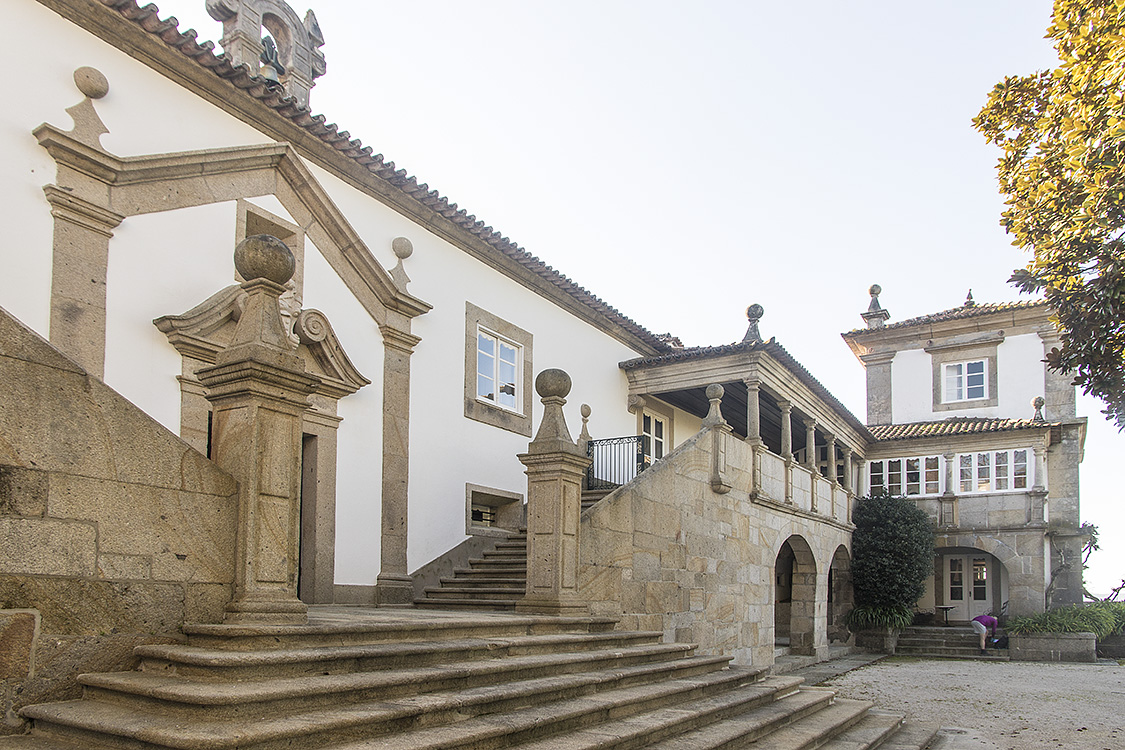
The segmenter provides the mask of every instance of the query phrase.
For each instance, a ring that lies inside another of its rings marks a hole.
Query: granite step
[[[205,713],[189,721],[180,713],[148,712],[140,714],[128,706],[104,700],[85,700],[28,707],[23,713],[35,721],[35,732],[50,739],[139,750],[207,748],[213,750],[289,750],[333,746],[381,737],[387,748],[436,747],[428,744],[415,745],[408,737],[422,733],[442,733],[454,739],[450,747],[498,747],[511,744],[521,734],[519,726],[512,726],[512,715],[528,717],[534,732],[541,734],[547,726],[561,732],[590,721],[591,715],[604,717],[633,715],[735,689],[757,681],[761,673],[754,670],[731,668],[671,679],[657,679],[658,673],[643,674],[647,665],[597,673],[492,685],[464,690],[406,696],[399,700],[357,703],[263,718],[215,719]],[[473,719],[509,736],[496,745],[455,744],[473,736]]]
[[[431,641],[436,639],[490,637],[577,632],[604,632],[613,630],[616,621],[612,618],[596,617],[556,617],[533,615],[506,615],[494,618],[460,615],[444,619],[367,623],[284,625],[185,624],[183,630],[190,645],[214,649],[239,651],[296,647],[348,646],[368,644]]]
[[[416,608],[438,610],[482,611],[511,613],[515,611],[518,599],[501,599],[467,598],[460,598],[442,599],[418,598],[413,601]]]
[[[886,748],[886,743],[901,731],[905,723],[905,718],[903,714],[881,711],[870,708],[858,722],[837,734],[829,741],[820,746],[821,750],[869,750],[873,748]]]
[[[365,645],[265,650],[242,652],[197,647],[177,644],[140,646],[133,651],[140,659],[140,670],[144,672],[169,673],[196,680],[244,680],[265,677],[274,678],[420,667],[446,662],[575,651],[579,652],[659,643],[663,634],[656,631],[609,631],[602,633],[570,633],[369,644]]]
[[[464,577],[440,578],[439,581],[442,585],[477,586],[509,588],[517,588],[522,592],[526,585],[526,578],[522,576],[515,577],[479,575],[472,577]]]
[[[723,669],[730,659],[713,656],[689,657],[693,647],[687,644],[657,644],[612,650],[543,654],[440,664],[434,666],[326,675],[308,675],[281,679],[223,682],[187,681],[178,675],[147,672],[129,672],[80,675],[86,698],[133,706],[136,710],[187,713],[201,708],[214,718],[262,717],[284,713],[361,702],[395,700],[414,694],[475,688],[502,682],[513,683],[539,680],[541,690],[551,690],[553,677],[566,689],[573,689],[577,681],[570,676],[583,675],[592,684],[599,682],[599,673],[610,669],[637,678]]]
[[[598,696],[561,702],[544,707],[543,711],[523,710],[469,720],[454,726],[429,728],[403,734],[347,744],[332,750],[433,750],[453,748],[471,748],[475,750],[510,747],[526,750],[578,750],[582,748],[648,748],[661,738],[690,730],[795,695],[798,681],[781,678],[769,678],[711,695],[702,685],[689,702],[674,706],[652,706],[643,711],[621,711],[619,705]],[[798,711],[810,701],[804,697],[789,707]]]
[[[441,587],[428,587],[424,589],[426,599],[461,599],[475,597],[482,597],[488,599],[510,599],[514,600],[523,599],[526,589],[513,587],[504,587],[464,584],[458,581],[456,585],[452,585]]]

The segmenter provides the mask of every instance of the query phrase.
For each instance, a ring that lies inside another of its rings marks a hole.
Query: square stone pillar
[[[235,267],[247,280],[242,286],[249,296],[230,346],[218,356],[216,365],[196,371],[214,411],[212,459],[239,482],[234,598],[227,606],[226,622],[300,624],[307,622],[307,607],[297,596],[300,520],[300,482],[303,414],[308,408],[308,398],[321,381],[305,371],[303,360],[293,351],[283,328],[278,301],[295,266],[290,250],[277,238],[260,235],[246,238],[235,250]]]
[[[571,383],[569,376],[561,370],[545,370],[537,377],[535,385],[544,405],[543,421],[527,452],[517,457],[527,467],[528,485],[527,578],[525,597],[517,604],[517,611],[542,614],[578,616],[587,614],[587,607],[580,597],[578,588],[579,538],[582,481],[590,461],[583,450],[571,439],[562,411]]]

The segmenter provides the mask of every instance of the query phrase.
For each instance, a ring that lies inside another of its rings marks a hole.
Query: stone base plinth
[[[525,597],[516,604],[516,611],[520,613],[567,617],[581,617],[588,616],[589,610],[586,603],[578,600],[570,599]]]
[[[279,600],[236,600],[226,604],[224,622],[228,624],[271,624],[302,625],[308,623],[307,605],[298,600],[283,599]]]
[[[378,606],[412,606],[414,598],[414,588],[412,579],[408,576],[378,575],[375,590],[375,601]]]

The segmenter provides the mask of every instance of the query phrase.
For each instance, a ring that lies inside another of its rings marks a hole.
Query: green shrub
[[[1093,632],[1099,639],[1125,631],[1125,602],[1095,602],[1090,604],[1074,605],[1057,609],[1031,616],[1010,618],[1005,626],[1007,631],[1014,634],[1041,633],[1062,633]]]
[[[899,605],[891,606],[859,606],[852,609],[846,617],[846,623],[850,630],[855,632],[875,628],[888,628],[903,629],[911,625],[915,617],[911,607]]]
[[[933,575],[933,530],[928,516],[907,498],[884,495],[877,495],[859,500],[853,515],[854,524],[852,572],[856,607],[877,608],[903,607],[909,610],[924,594],[926,580]]]

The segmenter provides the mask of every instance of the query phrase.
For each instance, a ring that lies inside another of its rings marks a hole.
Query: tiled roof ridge
[[[623,328],[659,352],[671,349],[668,343],[492,228],[424,183],[419,184],[416,178],[364,145],[359,139],[352,139],[348,131],[340,131],[335,123],[326,124],[326,116],[319,114],[314,115],[307,105],[301,105],[292,97],[272,89],[245,64],[234,65],[225,54],[215,54],[215,45],[212,41],[196,42],[196,30],[179,31],[179,22],[174,15],[161,21],[158,7],[151,3],[140,7],[135,0],[95,0],[100,4],[116,12],[198,65],[231,84],[333,148],[412,200],[445,218],[593,310],[614,320]]]
[[[1063,422],[1038,420],[1027,418],[1016,419],[995,417],[954,416],[942,420],[884,425],[869,425],[868,429],[878,442],[925,437],[932,437],[952,435],[1010,431],[1029,429],[1041,429],[1061,426]]]
[[[938,312],[886,324],[878,328],[857,328],[842,335],[846,336],[857,335],[875,331],[882,331],[890,329],[902,328],[936,322],[966,318],[1014,309],[1023,309],[1048,305],[1047,299],[1035,299],[1018,301],[964,305]]]
[[[619,368],[626,370],[648,365],[760,350],[775,356],[788,368],[801,378],[810,389],[848,420],[862,433],[869,429],[814,376],[779,343],[774,336],[767,341],[734,342],[730,344],[690,347],[654,356],[634,358],[620,363]]]

